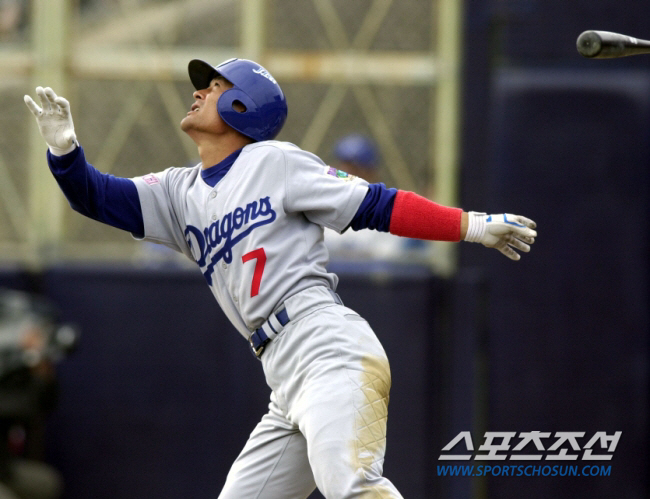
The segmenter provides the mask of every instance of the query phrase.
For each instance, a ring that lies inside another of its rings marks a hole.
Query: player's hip
[[[342,369],[369,372],[390,380],[390,372],[385,352],[379,341],[368,323],[354,311],[341,304],[332,304],[314,309],[297,320],[290,322],[282,333],[267,348],[261,359],[269,386],[275,390],[288,383],[304,384],[338,369]]]

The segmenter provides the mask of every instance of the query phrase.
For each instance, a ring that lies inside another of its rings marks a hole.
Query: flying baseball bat
[[[650,41],[644,40],[613,32],[588,30],[582,33],[578,38],[576,43],[578,52],[584,57],[601,59],[608,58],[615,58],[650,53]]]

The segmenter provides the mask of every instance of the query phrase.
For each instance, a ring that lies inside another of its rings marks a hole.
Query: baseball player
[[[271,73],[253,61],[232,58],[215,67],[201,60],[192,60],[188,66],[195,101],[179,125],[195,142],[202,162],[194,167],[174,168],[129,179],[102,174],[86,161],[77,139],[68,101],[49,88],[36,87],[40,107],[28,95],[24,98],[48,147],[48,166],[73,209],[89,217],[132,233],[134,237],[166,245],[194,259],[223,311],[246,340],[261,363],[271,392],[269,407],[231,468],[219,498],[226,499],[265,498],[305,498],[317,487],[326,498],[402,498],[393,484],[382,476],[388,402],[391,377],[386,353],[366,321],[343,304],[335,292],[339,278],[326,270],[328,254],[323,241],[323,226],[338,231],[372,229],[415,238],[480,242],[518,261],[518,251],[528,252],[536,236],[534,221],[510,214],[490,215],[441,206],[413,194],[370,183],[327,166],[316,156],[289,143],[273,140],[285,123],[287,106],[284,94]]]
[[[362,178],[371,183],[376,183],[380,181],[379,168],[379,154],[375,143],[369,138],[360,134],[351,134],[343,137],[336,142],[333,152],[337,163],[338,168],[348,173]]]

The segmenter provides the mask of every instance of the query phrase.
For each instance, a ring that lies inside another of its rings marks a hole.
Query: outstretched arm
[[[525,217],[510,214],[488,215],[484,213],[465,212],[459,208],[442,206],[412,192],[388,189],[382,184],[370,184],[368,192],[351,224],[352,229],[371,228],[400,236],[425,240],[478,242],[498,250],[510,259],[519,260],[520,256],[517,251],[528,252],[536,237],[535,222]]]
[[[86,161],[83,150],[77,142],[69,104],[65,98],[57,96],[51,88],[36,87],[36,92],[41,101],[42,107],[38,106],[27,94],[24,99],[27,106],[35,117],[41,133],[49,148],[47,156],[51,172],[74,210],[90,218],[133,233],[137,237],[144,237],[144,227],[141,208],[137,189],[132,180],[101,173]]]

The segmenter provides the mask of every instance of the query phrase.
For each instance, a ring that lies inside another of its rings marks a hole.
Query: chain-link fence
[[[440,73],[436,50],[440,0],[253,0],[253,6],[264,10],[260,20],[246,15],[242,0],[81,0],[72,3],[64,72],[66,97],[70,100],[77,134],[89,161],[102,171],[126,178],[199,161],[194,143],[179,130],[179,123],[193,101],[193,89],[181,67],[192,57],[205,58],[216,64],[227,55],[247,57],[247,33],[261,32],[255,53],[283,85],[289,104],[289,118],[278,139],[293,142],[314,152],[330,163],[335,142],[346,133],[361,133],[376,139],[381,153],[381,178],[388,184],[430,195],[435,181],[432,146],[436,108],[436,78]],[[29,232],[35,215],[29,205],[37,175],[27,175],[30,158],[30,127],[36,127],[21,99],[24,93],[33,93],[34,84],[51,85],[50,81],[33,82],[38,58],[32,58],[32,65],[13,64],[15,59],[32,53],[30,13],[37,1],[0,1],[0,6],[20,4],[20,14],[12,29],[0,32],[7,42],[0,51],[0,61],[6,68],[0,78],[0,259],[22,259],[29,255],[39,258],[39,236]],[[60,233],[47,243],[55,258],[132,258],[141,253],[129,235],[86,219],[64,207]],[[49,176],[42,145],[42,176]]]

